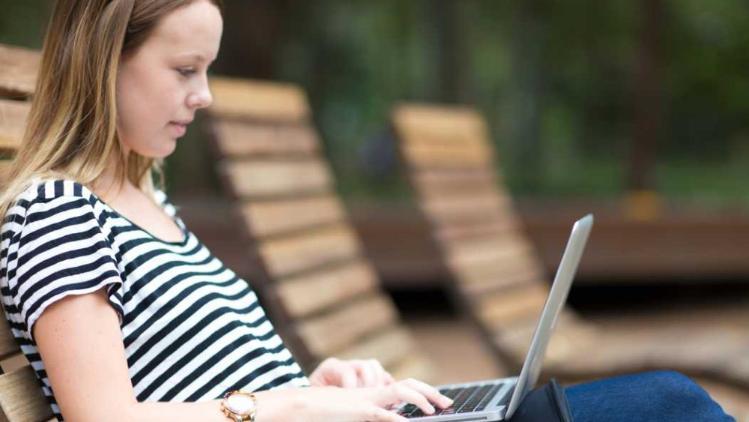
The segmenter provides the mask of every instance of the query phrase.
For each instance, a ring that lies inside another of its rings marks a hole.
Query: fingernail
[[[430,414],[431,414],[435,413],[436,409],[434,407],[430,405],[428,408]]]

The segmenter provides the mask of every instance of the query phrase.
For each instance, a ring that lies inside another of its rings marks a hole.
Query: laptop
[[[511,418],[527,394],[533,389],[540,375],[544,354],[560,313],[564,305],[593,224],[593,215],[588,215],[578,220],[574,225],[540,318],[533,335],[530,347],[519,376],[492,380],[437,386],[440,392],[455,401],[449,409],[439,409],[432,415],[426,415],[413,404],[406,404],[397,409],[398,414],[419,422],[446,421],[460,422],[479,421],[499,421]]]

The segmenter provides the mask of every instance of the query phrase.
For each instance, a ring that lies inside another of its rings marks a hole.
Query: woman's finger
[[[344,388],[357,388],[359,383],[358,379],[358,375],[356,369],[350,365],[349,365],[342,362],[336,367],[336,371],[339,375],[340,382],[340,386]]]
[[[387,386],[386,377],[387,373],[382,366],[377,360],[371,359],[369,360],[361,361],[357,361],[358,367],[361,372],[360,378],[361,382],[360,386],[367,387],[376,387]]]
[[[377,376],[377,380],[378,386],[386,386],[390,384],[392,380],[392,377],[382,365],[378,360],[370,360],[374,368],[375,372]]]
[[[388,372],[386,372],[384,376],[385,378],[385,382],[384,380],[385,385],[389,385],[394,383],[395,382],[395,378]]]
[[[376,380],[376,375],[368,361],[361,360],[351,361],[351,365],[355,368],[358,378],[358,387],[377,387]]]
[[[430,414],[434,413],[436,409],[434,407],[429,401],[426,396],[406,383],[399,382],[392,385],[388,388],[395,397],[391,397],[392,402],[386,404],[396,404],[399,402],[404,402],[413,404],[420,408],[425,414]]]
[[[425,396],[430,402],[435,404],[442,408],[446,408],[453,404],[453,400],[440,393],[437,389],[430,385],[421,381],[414,379],[407,379],[402,381],[402,382]]]

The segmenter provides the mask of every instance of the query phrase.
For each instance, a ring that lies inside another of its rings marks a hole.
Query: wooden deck
[[[557,266],[573,220],[592,210],[596,215],[596,222],[575,284],[606,283],[630,283],[645,284],[666,281],[681,283],[699,283],[719,281],[749,282],[749,216],[738,213],[713,214],[705,213],[673,213],[648,222],[626,218],[614,209],[600,205],[596,208],[581,203],[564,206],[522,202],[519,207],[527,232],[536,246],[548,272],[553,273]],[[436,285],[447,276],[441,265],[438,251],[432,242],[427,225],[413,205],[358,203],[349,206],[353,223],[362,240],[366,252],[372,260],[386,285],[393,289]],[[232,226],[230,202],[215,196],[177,196],[174,201],[179,205],[189,226],[235,268],[241,273],[247,265]]]
[[[689,282],[699,282],[707,280],[749,280],[749,211],[711,211],[673,206],[647,219],[634,218],[622,204],[599,202],[572,202],[564,203],[528,201],[520,203],[527,232],[533,240],[549,270],[556,267],[572,221],[590,211],[596,215],[595,225],[579,271],[581,280],[597,280],[609,282],[658,282],[665,279]]]
[[[581,203],[564,205],[533,202],[521,202],[519,208],[527,233],[536,246],[548,272],[553,274],[559,261],[573,222],[586,213],[593,212],[596,216],[596,222],[578,274],[577,284],[594,283],[657,283],[665,280],[692,283],[718,280],[749,281],[749,215],[736,212],[717,214],[702,212],[671,212],[651,220],[645,221],[628,217],[612,204]],[[439,255],[430,241],[430,235],[418,211],[411,205],[354,204],[351,208],[354,221],[366,248],[386,283],[395,288],[399,286],[428,285],[446,276],[439,264]]]

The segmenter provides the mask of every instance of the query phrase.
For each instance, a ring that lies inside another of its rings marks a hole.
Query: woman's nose
[[[211,105],[213,101],[213,98],[208,84],[206,80],[199,89],[188,95],[187,102],[188,107],[195,109],[205,108]]]

